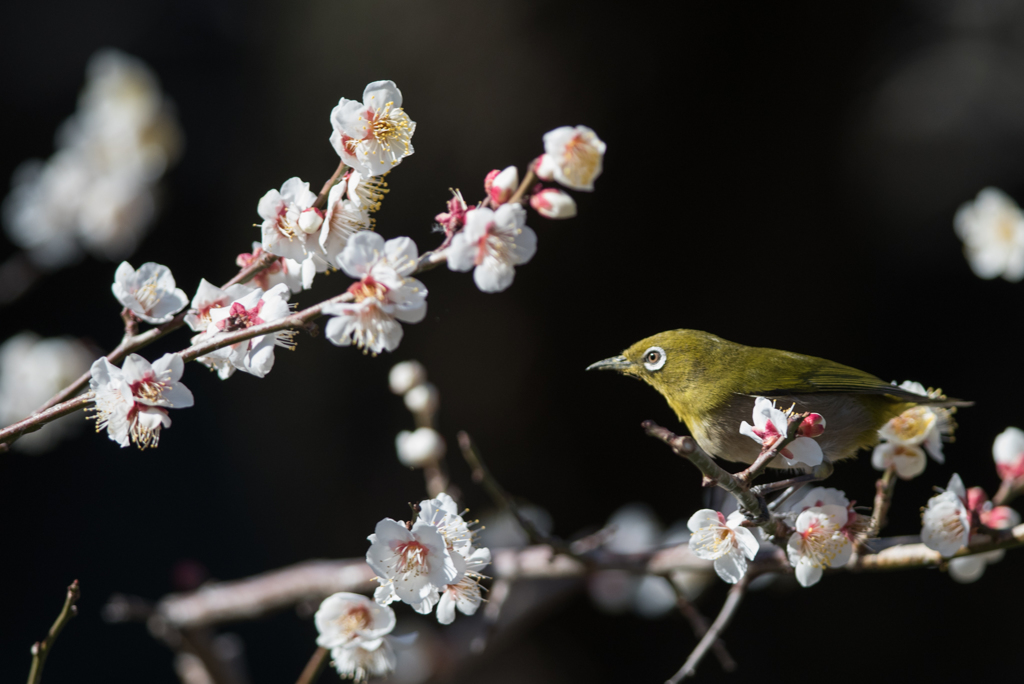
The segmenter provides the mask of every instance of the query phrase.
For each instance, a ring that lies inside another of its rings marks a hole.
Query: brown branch
[[[340,175],[342,175],[347,167],[342,160],[332,176],[326,181],[312,207],[319,209],[323,209],[326,205],[330,191],[337,181]]]
[[[534,168],[536,160],[528,166],[527,172],[522,181],[517,189],[507,202],[510,203],[518,203],[525,204],[529,197],[530,186],[535,182],[536,178]]]
[[[703,638],[709,630],[709,624],[706,619],[693,604],[688,601],[682,593],[677,591],[677,606],[684,617],[690,624],[695,636],[699,640]],[[725,672],[734,672],[738,665],[728,652],[723,641],[719,638],[714,641],[712,648],[720,664]]]
[[[69,621],[78,614],[76,604],[80,597],[80,589],[78,580],[74,580],[68,588],[63,608],[44,639],[36,643],[31,647],[32,661],[29,675],[27,680],[28,684],[38,684],[41,680],[43,669],[48,655],[60,633]]]
[[[329,650],[322,647],[318,647],[310,659],[295,684],[313,684],[322,672],[324,668],[329,660]]]
[[[877,537],[887,521],[887,516],[892,500],[897,479],[894,466],[890,465],[876,483],[876,493],[870,522],[866,535],[870,538]]]
[[[684,664],[665,684],[675,684],[694,674],[698,665],[705,655],[718,640],[720,635],[728,625],[740,604],[749,583],[752,578],[752,573],[749,573],[730,589],[728,596],[719,614],[715,620]]]
[[[0,452],[5,451],[11,443],[25,434],[39,430],[47,423],[84,408],[94,397],[93,393],[89,392],[42,411],[0,430]]]
[[[679,436],[652,421],[643,421],[642,426],[646,434],[665,443],[678,455],[689,461],[703,473],[706,483],[718,486],[735,497],[744,513],[755,518],[758,523],[763,525],[770,523],[770,518],[766,513],[766,506],[764,501],[751,491],[735,476],[722,468],[698,446],[695,440],[687,436]]]

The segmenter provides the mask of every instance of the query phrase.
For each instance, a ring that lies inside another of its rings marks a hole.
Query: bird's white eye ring
[[[666,355],[664,351],[661,347],[654,346],[646,350],[643,355],[643,365],[650,371],[656,371],[662,368],[666,361]]]

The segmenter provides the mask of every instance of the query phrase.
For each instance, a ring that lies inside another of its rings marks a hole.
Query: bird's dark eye
[[[644,352],[643,359],[643,364],[646,369],[650,371],[656,371],[662,368],[666,361],[666,355],[663,349],[659,347],[652,347]]]

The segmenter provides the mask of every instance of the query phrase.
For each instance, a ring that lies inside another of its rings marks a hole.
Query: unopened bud
[[[824,432],[826,424],[825,420],[820,414],[812,413],[803,419],[798,429],[798,436],[814,438],[819,436]]]
[[[531,206],[544,217],[551,219],[564,219],[571,218],[577,215],[577,205],[573,198],[562,190],[554,188],[547,188],[533,195],[530,200]]]
[[[420,362],[413,360],[399,362],[393,366],[389,374],[389,386],[392,392],[398,395],[403,395],[411,389],[425,382],[427,377],[426,370]]]
[[[411,432],[402,430],[396,437],[396,448],[400,462],[404,465],[414,468],[427,466],[435,463],[443,457],[446,451],[446,445],[442,436],[432,428],[423,427]]]
[[[406,392],[404,398],[405,404],[408,409],[415,414],[428,413],[432,414],[437,411],[439,404],[439,394],[437,388],[430,383],[423,383],[414,387]]]
[[[519,184],[518,172],[515,166],[510,166],[499,172],[496,170],[491,171],[485,179],[485,189],[493,204],[496,206],[503,204],[511,198]]]
[[[298,221],[299,228],[305,233],[312,234],[319,231],[324,219],[324,214],[320,209],[314,208],[309,208],[301,211]]]

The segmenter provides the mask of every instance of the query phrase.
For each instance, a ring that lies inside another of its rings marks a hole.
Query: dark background
[[[0,546],[3,550],[0,677],[11,682],[26,676],[31,642],[45,634],[71,578],[83,582],[82,615],[66,630],[47,666],[46,682],[175,682],[170,653],[139,626],[104,624],[99,610],[113,591],[155,598],[175,589],[173,569],[181,560],[197,560],[217,579],[241,577],[313,557],[360,557],[376,520],[406,515],[406,502],[422,498],[422,477],[398,465],[392,440],[412,419],[385,383],[392,362],[419,358],[442,393],[441,429],[452,446],[457,429],[470,430],[507,489],[550,510],[561,536],[595,528],[624,502],[646,501],[667,524],[702,507],[697,473],[638,429],[643,418],[676,425],[661,397],[640,383],[582,369],[650,334],[677,327],[704,329],[739,342],[824,356],[894,380],[915,379],[978,403],[958,416],[961,427],[943,465],[898,488],[889,533],[916,534],[921,504],[955,472],[994,493],[991,440],[1008,425],[1023,423],[1017,386],[1024,365],[1016,325],[1024,286],[973,277],[951,226],[955,209],[989,183],[1024,199],[1024,8],[1021,3],[971,0],[817,4],[712,2],[616,5],[612,11],[570,2],[39,2],[9,4],[0,31],[0,99],[5,120],[0,186],[23,159],[51,154],[53,130],[73,111],[88,56],[110,45],[146,60],[176,103],[187,140],[183,162],[168,176],[162,217],[131,262],[164,262],[190,297],[201,277],[220,283],[234,273],[233,258],[258,237],[256,202],[294,174],[318,187],[337,165],[327,117],[340,96],[358,98],[369,80],[394,79],[417,126],[414,154],[393,175],[377,230],[433,247],[432,220],[456,186],[475,202],[487,170],[526,164],[541,151],[541,134],[559,125],[591,125],[609,146],[594,194],[577,193],[579,218],[551,223],[531,214],[540,250],[504,294],[483,295],[468,276],[439,269],[422,277],[430,290],[428,318],[406,330],[398,352],[375,358],[304,336],[263,381],[240,373],[226,384],[195,366],[185,373],[198,405],[176,413],[157,450],[140,453],[88,433],[41,457],[5,453],[0,460]],[[939,571],[830,576],[809,590],[752,593],[726,637],[743,676],[807,673],[837,682],[881,678],[898,662],[922,678],[999,677],[1018,656],[1021,558],[1012,553],[977,583],[961,587]],[[460,681],[517,682],[663,681],[694,645],[689,626],[676,615],[653,621],[601,614],[580,593],[534,628],[462,674]],[[120,339],[119,307],[108,290],[116,264],[91,260],[51,276],[4,313],[0,339],[24,329],[86,337],[108,350]],[[256,683],[294,681],[313,648],[313,625],[288,613],[238,627]],[[830,483],[867,504],[876,475],[865,458],[840,466]],[[490,506],[453,450],[452,473],[474,513]],[[296,298],[308,305],[349,284],[339,273]],[[150,360],[187,344],[181,333],[144,351]],[[700,605],[714,615],[726,589],[717,583]],[[717,681],[721,668],[709,658],[700,678]]]

